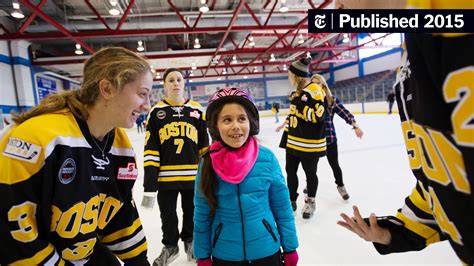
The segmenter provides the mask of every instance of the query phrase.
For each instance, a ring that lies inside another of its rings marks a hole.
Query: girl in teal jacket
[[[258,112],[251,98],[245,91],[235,88],[227,88],[218,91],[211,97],[206,113],[210,134],[214,141],[205,155],[199,168],[196,183],[194,219],[194,255],[198,260],[198,266],[217,265],[246,265],[250,262],[254,265],[281,265],[290,266],[297,265],[298,257],[296,250],[298,243],[288,190],[275,155],[268,148],[258,145],[255,136],[259,131],[259,117]]]

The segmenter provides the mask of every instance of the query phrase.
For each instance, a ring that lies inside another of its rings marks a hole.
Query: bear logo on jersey
[[[69,184],[70,183],[74,180],[76,173],[76,164],[73,158],[67,158],[62,164],[58,174],[58,177],[61,183],[65,184]]]

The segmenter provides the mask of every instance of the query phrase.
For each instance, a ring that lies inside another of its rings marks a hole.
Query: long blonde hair
[[[298,75],[293,74],[292,77],[295,82],[294,82],[296,85],[295,92],[290,96],[290,100],[292,100],[292,98],[300,96],[304,88],[310,83],[308,79],[304,77],[296,76]]]
[[[12,113],[12,119],[16,124],[20,124],[30,118],[44,114],[56,112],[68,107],[73,114],[81,119],[86,120],[89,116],[88,108],[94,105],[97,101],[99,94],[99,82],[104,79],[109,81],[116,88],[120,90],[127,84],[134,81],[141,75],[151,70],[150,66],[146,60],[141,56],[124,48],[118,47],[109,47],[100,50],[85,62],[83,70],[84,75],[83,82],[79,90],[68,91],[58,94],[53,94],[43,99],[39,105],[21,113]]]
[[[315,82],[315,80],[318,80],[321,84],[326,96],[325,96],[328,103],[328,107],[329,106],[333,105],[334,99],[330,90],[325,79],[322,75],[316,74],[315,74],[311,76],[311,82]]]

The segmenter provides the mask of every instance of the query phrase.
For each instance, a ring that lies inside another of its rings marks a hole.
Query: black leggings
[[[286,162],[287,184],[289,189],[291,201],[296,201],[298,195],[297,191],[298,187],[298,178],[297,173],[300,162],[306,175],[307,187],[308,193],[308,197],[315,197],[318,187],[317,166],[319,158],[311,158],[301,157],[295,156],[287,152],[286,155]]]
[[[193,201],[194,197],[194,189],[188,189],[186,190],[159,190],[157,198],[161,216],[163,237],[162,242],[165,246],[177,246],[180,237],[184,242],[193,240],[193,226],[194,228],[193,219],[194,205]],[[180,234],[179,235],[178,223],[178,219],[176,210],[177,206],[177,199],[179,192],[181,195],[181,204],[183,212],[183,226]]]
[[[337,142],[333,142],[332,144],[327,145],[327,159],[332,169],[337,186],[344,186],[343,180],[342,171],[339,165],[338,158],[338,153]]]

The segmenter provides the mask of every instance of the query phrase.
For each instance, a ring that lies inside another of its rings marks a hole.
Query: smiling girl
[[[206,113],[209,129],[213,142],[208,153],[204,155],[196,183],[194,225],[194,253],[198,261],[198,265],[249,265],[282,265],[280,248],[283,248],[285,265],[296,265],[298,258],[296,250],[298,243],[288,190],[276,157],[268,148],[259,145],[255,137],[259,131],[259,117],[257,109],[248,93],[238,88],[227,88],[218,91],[211,97]]]

